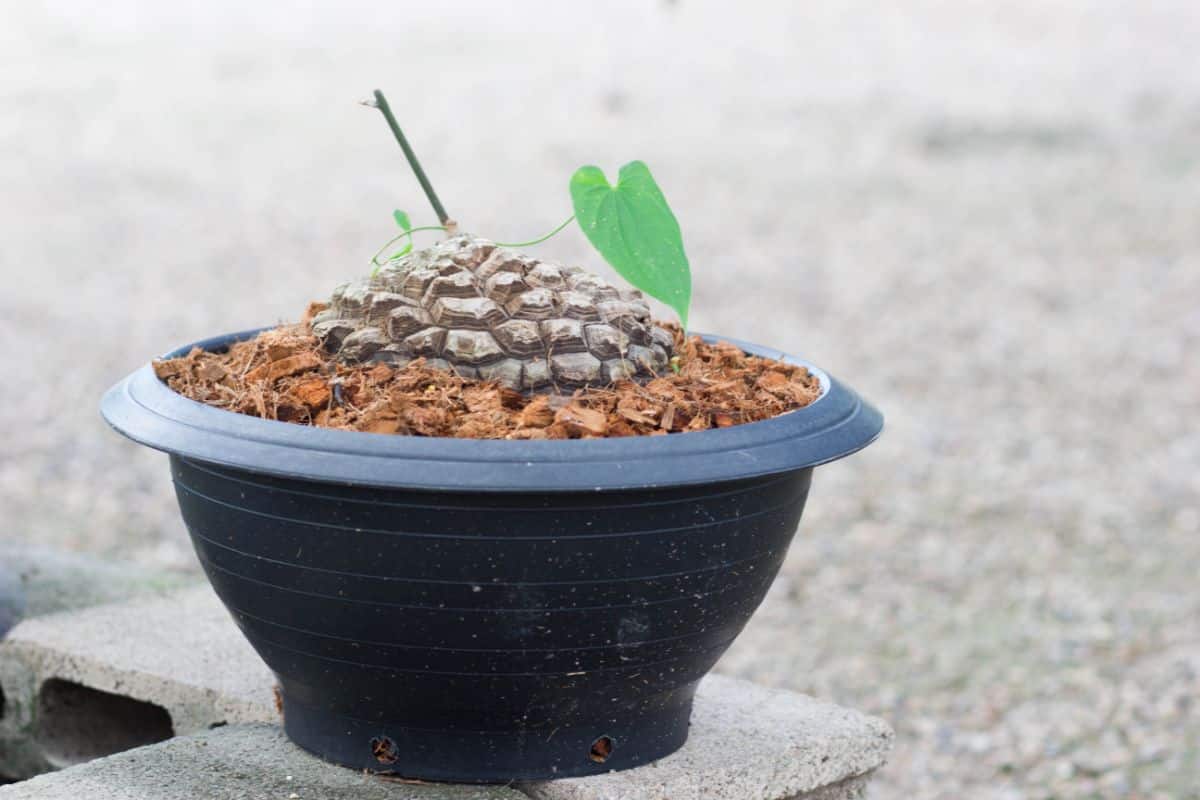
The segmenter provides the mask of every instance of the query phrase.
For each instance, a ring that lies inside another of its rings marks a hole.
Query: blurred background
[[[433,217],[378,113],[356,103],[383,88],[451,213],[469,231],[508,241],[546,233],[571,212],[565,183],[576,166],[647,160],[680,218],[694,273],[693,327],[780,347],[824,366],[874,400],[888,416],[886,436],[863,454],[818,471],[808,513],[781,578],[722,669],[882,715],[898,730],[896,751],[874,786],[874,798],[1199,797],[1200,550],[1200,6],[1192,0],[1135,3],[1056,0],[781,3],[651,2],[282,3],[196,2],[0,3],[0,331],[5,393],[0,408],[0,538],[89,551],[181,573],[198,570],[175,509],[164,458],[109,433],[96,412],[102,391],[153,355],[209,335],[298,318],[306,303],[367,268],[367,258],[393,233],[392,208],[406,208],[420,225]],[[607,271],[575,228],[538,248],[537,255]]]

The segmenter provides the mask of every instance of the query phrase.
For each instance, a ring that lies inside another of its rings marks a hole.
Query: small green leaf
[[[621,167],[616,185],[611,185],[599,167],[585,166],[577,170],[569,182],[575,214],[585,235],[610,265],[632,285],[674,308],[686,330],[691,291],[690,267],[684,251],[679,225],[666,200],[646,165],[640,161],[633,161]]]
[[[408,241],[404,248],[390,256],[388,260],[393,260],[404,256],[413,250],[413,242],[411,234],[412,225],[406,212],[396,209],[393,213],[393,217],[401,230],[408,234]]]

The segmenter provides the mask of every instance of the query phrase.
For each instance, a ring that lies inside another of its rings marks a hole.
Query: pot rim
[[[215,408],[180,395],[156,377],[151,363],[143,366],[112,387],[102,398],[101,413],[111,427],[135,442],[185,458],[277,477],[375,487],[446,491],[541,492],[630,490],[741,480],[816,466],[854,453],[876,440],[883,427],[883,415],[850,388],[814,365],[777,350],[734,339],[700,334],[707,341],[728,341],[749,353],[807,367],[821,382],[823,393],[810,405],[769,419],[720,429],[668,435],[579,440],[485,440],[369,433],[319,428],[259,418]],[[211,350],[253,337],[265,327],[200,340],[166,353],[163,358],[182,356],[195,347]]]

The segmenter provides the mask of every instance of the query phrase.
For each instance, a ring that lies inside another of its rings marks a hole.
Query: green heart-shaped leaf
[[[610,265],[632,285],[674,308],[686,330],[691,291],[690,267],[684,251],[679,225],[666,200],[646,165],[640,161],[633,161],[621,167],[616,185],[609,184],[602,170],[594,166],[580,167],[571,178],[570,189],[575,214],[585,235]]]

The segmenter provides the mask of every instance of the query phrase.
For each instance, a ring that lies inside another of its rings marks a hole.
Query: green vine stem
[[[407,230],[387,241],[372,257],[371,262],[377,266],[382,266],[378,259],[383,252],[396,242],[409,236],[414,232],[435,230],[442,231],[446,231],[447,227],[438,225],[440,226],[421,226]]]
[[[434,210],[437,217],[443,227],[447,229],[453,229],[455,225],[454,221],[450,218],[438,197],[432,185],[397,122],[383,93],[377,89],[374,93],[374,105],[383,115],[393,134],[396,139]]]
[[[551,232],[539,238],[529,241],[513,243],[501,242],[496,242],[497,245],[505,247],[523,247],[538,244],[551,238],[560,232],[575,220],[575,216],[571,215],[561,224]]]
[[[444,231],[449,229],[445,226],[420,226],[403,232],[389,240],[372,256],[371,261],[376,267],[381,267],[384,262],[379,262],[379,256],[392,245],[398,241],[407,237],[416,232],[433,230]],[[496,242],[497,245],[504,247],[524,247],[538,244],[551,238],[559,233],[576,219],[573,214],[548,234],[532,240],[514,243],[506,242]]]

